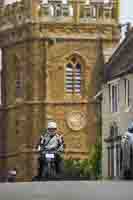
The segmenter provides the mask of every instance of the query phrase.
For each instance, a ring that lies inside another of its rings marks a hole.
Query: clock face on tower
[[[71,111],[73,112],[69,112],[67,115],[67,123],[69,127],[70,128],[75,131],[78,131],[82,129],[86,126],[87,120],[86,116],[83,112],[77,111]]]

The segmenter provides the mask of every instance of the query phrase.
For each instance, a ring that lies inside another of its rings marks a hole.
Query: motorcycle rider
[[[56,172],[59,173],[62,169],[61,170],[62,166],[61,167],[62,163],[62,160],[61,155],[64,151],[64,143],[63,136],[59,134],[57,130],[57,126],[56,122],[51,121],[53,122],[48,122],[48,125],[46,130],[44,131],[40,137],[40,139],[38,145],[38,149],[41,153],[41,150],[45,149],[46,150],[51,151],[55,151],[56,153]],[[38,172],[39,172],[38,176],[41,177],[43,166],[45,161],[41,159],[41,155],[40,153],[39,162],[39,168]]]

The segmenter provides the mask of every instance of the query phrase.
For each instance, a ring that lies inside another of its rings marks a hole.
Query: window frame
[[[129,79],[124,79],[124,83],[125,97],[125,105],[129,107],[130,105],[130,83]]]
[[[110,108],[112,113],[117,113],[119,110],[119,82],[117,81],[115,81],[109,84],[110,89],[109,93],[111,94],[109,94],[110,100]],[[113,87],[114,89],[114,95],[113,92]]]
[[[107,146],[108,160],[108,176],[112,178],[116,177],[120,177],[121,167],[120,169],[121,162],[120,151],[121,145],[119,141],[117,141],[117,136],[119,136],[119,128],[116,122],[114,121],[111,125],[110,127],[109,136],[111,140],[109,145]]]
[[[65,88],[65,93],[69,95],[70,93],[70,95],[74,94],[78,95],[82,95],[83,81],[83,64],[81,59],[77,56],[73,55],[74,56],[71,56],[67,63],[65,65],[65,86],[64,84]],[[72,74],[73,75],[69,76],[73,78],[71,79],[70,78],[68,79],[67,75],[68,76],[67,72],[69,71],[67,67],[69,64],[72,65]],[[71,87],[72,91],[71,92],[67,91],[68,87],[67,89],[68,83],[66,82],[70,80],[69,79],[72,80],[72,83]],[[76,70],[76,66],[79,65],[80,65],[80,71],[78,71],[78,67]],[[75,58],[76,61],[74,62],[73,63],[72,58]]]

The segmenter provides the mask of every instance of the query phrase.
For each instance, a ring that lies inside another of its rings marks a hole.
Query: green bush
[[[88,160],[78,160],[68,159],[70,160],[65,160],[64,164],[65,170],[65,174],[66,176],[77,177],[88,177],[89,179],[90,175],[89,164]]]
[[[65,174],[66,176],[77,177],[87,177],[91,179],[101,179],[101,152],[102,146],[101,148],[101,143],[99,141],[94,145],[93,146],[91,152],[88,156],[88,159],[82,160],[73,160],[71,157],[69,160],[65,160],[64,163]]]

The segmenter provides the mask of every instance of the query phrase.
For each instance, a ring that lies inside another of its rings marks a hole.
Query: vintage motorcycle
[[[43,165],[42,174],[42,178],[55,178],[56,176],[56,152],[54,151],[43,150],[41,153],[42,160],[44,164]]]

